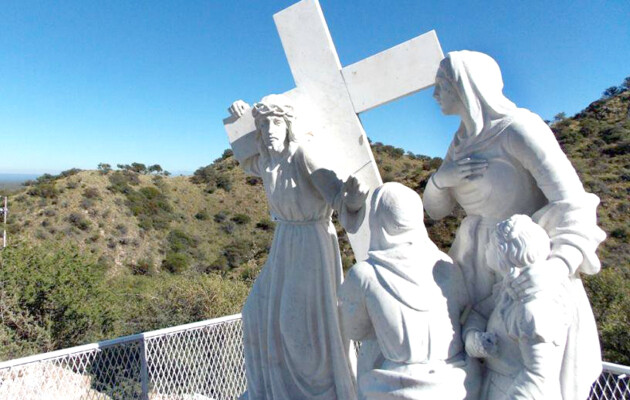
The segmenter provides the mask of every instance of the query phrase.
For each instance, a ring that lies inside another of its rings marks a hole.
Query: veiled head
[[[373,195],[370,214],[370,251],[377,250],[383,250],[403,244],[417,243],[429,237],[423,222],[423,206],[420,196],[413,190],[399,183],[389,182],[376,189]]]
[[[451,111],[444,108],[449,104],[461,104],[461,112],[466,113],[471,123],[468,131],[461,132],[463,125],[458,132],[460,138],[478,135],[485,129],[489,129],[493,122],[504,117],[517,107],[503,95],[503,81],[500,69],[496,61],[486,54],[472,51],[458,51],[448,53],[446,57],[442,60],[436,76],[438,97],[444,112]]]

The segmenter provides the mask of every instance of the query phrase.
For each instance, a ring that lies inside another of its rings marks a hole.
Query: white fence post
[[[141,383],[141,388],[142,392],[141,399],[144,400],[148,400],[149,392],[149,378],[147,360],[147,352],[146,339],[143,334],[141,341],[141,353],[140,351],[141,359],[140,377]]]

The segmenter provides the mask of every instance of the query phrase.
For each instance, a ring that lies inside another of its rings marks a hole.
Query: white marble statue
[[[480,368],[476,360],[467,358],[461,336],[460,318],[468,304],[467,290],[460,269],[429,239],[423,220],[422,202],[418,194],[400,183],[386,183],[373,192],[370,215],[370,245],[367,260],[358,263],[351,268],[339,292],[339,305],[343,331],[351,338],[362,342],[359,358],[358,378],[359,398],[376,400],[405,399],[476,400],[481,383]],[[483,319],[478,329],[486,328]],[[474,321],[471,316],[466,323]]]
[[[486,252],[489,265],[502,279],[494,288],[495,307],[488,321],[487,332],[496,337],[496,345],[485,354],[487,370],[484,379],[481,400],[509,400],[513,399],[534,400],[538,399],[553,400],[562,400],[560,381],[561,366],[569,328],[576,317],[575,306],[569,296],[567,288],[569,283],[568,277],[558,286],[547,286],[532,294],[522,297],[517,295],[511,285],[524,269],[547,259],[551,250],[551,242],[545,230],[525,215],[516,215],[498,224],[490,239]]]
[[[350,232],[361,224],[365,211],[364,205],[367,193],[352,176],[344,183],[332,172],[321,167],[315,160],[317,155],[299,141],[292,129],[294,119],[293,108],[288,98],[282,95],[271,95],[264,98],[251,109],[243,102],[235,102],[229,110],[235,117],[251,111],[255,119],[258,132],[259,150],[257,154],[239,161],[247,173],[262,177],[272,216],[277,223],[269,256],[249,295],[243,310],[245,362],[247,377],[247,392],[243,397],[250,400],[267,399],[336,399],[343,400],[356,398],[353,368],[349,353],[350,342],[342,337],[337,308],[337,290],[342,281],[342,268],[336,232],[331,220],[333,209],[338,212],[340,222]]]
[[[606,234],[596,226],[596,210],[599,200],[595,195],[586,193],[574,169],[561,149],[549,127],[536,114],[516,106],[502,94],[503,83],[499,67],[491,57],[477,52],[462,51],[449,53],[438,70],[434,95],[444,114],[460,116],[461,120],[442,165],[429,181],[423,196],[427,212],[433,219],[439,219],[449,214],[457,202],[462,206],[467,215],[459,228],[449,254],[461,268],[476,309],[488,317],[494,305],[491,296],[493,286],[498,280],[494,272],[488,267],[485,252],[492,232],[497,223],[515,214],[528,215],[546,231],[551,240],[551,254],[533,267],[525,268],[512,284],[517,295],[526,296],[548,285],[556,285],[569,278],[569,295],[577,310],[577,318],[570,327],[562,361],[561,376],[561,393],[564,400],[586,400],[591,385],[601,372],[601,355],[594,318],[578,273],[596,274],[601,268],[595,250]],[[466,345],[472,348],[479,335],[472,333],[465,337]]]

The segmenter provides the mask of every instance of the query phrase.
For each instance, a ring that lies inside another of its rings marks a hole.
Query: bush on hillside
[[[0,358],[6,359],[22,356],[28,351],[40,352],[73,346],[102,339],[109,336],[115,316],[111,307],[111,295],[105,284],[105,272],[104,268],[81,255],[75,248],[61,248],[50,246],[28,246],[20,244],[2,250],[0,254],[0,301],[4,307],[0,311],[3,317],[0,332]]]
[[[265,218],[261,220],[256,224],[256,228],[260,229],[264,231],[273,231],[275,228],[275,223],[268,218]]]
[[[56,187],[55,182],[49,182],[45,181],[43,182],[34,184],[27,190],[27,194],[34,197],[38,197],[46,199],[54,199],[58,197],[59,191]]]
[[[140,228],[147,230],[154,229],[159,230],[166,229],[172,219],[172,208],[166,196],[156,187],[148,186],[150,187],[143,187],[137,191],[131,190],[126,193],[127,201],[127,205],[133,214],[139,220],[138,224]]]
[[[101,175],[107,175],[112,169],[111,165],[107,163],[99,163],[97,167],[97,168]]]
[[[232,184],[230,176],[223,172],[218,171],[214,165],[210,165],[198,168],[190,179],[191,182],[195,184],[206,184],[206,192],[213,193],[215,189],[220,188],[228,192],[232,189]]]
[[[239,266],[245,262],[253,255],[252,252],[251,244],[243,240],[237,240],[239,239],[233,241],[224,248],[222,254],[227,261],[230,268],[234,268]]]
[[[247,184],[252,186],[261,185],[262,183],[262,178],[254,176],[249,176],[247,177],[246,178],[246,182]]]
[[[137,175],[131,172],[127,171],[114,171],[108,178],[111,185],[107,188],[112,192],[125,194],[129,193],[133,189],[129,186],[134,186],[139,185],[140,181]]]
[[[180,253],[169,251],[162,263],[162,269],[163,269],[173,274],[178,274],[187,270],[190,264],[190,259],[188,255],[184,253]]]
[[[88,199],[96,199],[100,198],[100,193],[98,189],[94,187],[89,187],[85,189],[84,190],[82,196]]]
[[[141,163],[133,162],[130,167],[130,170],[137,173],[143,174],[147,173],[147,168],[145,164]]]
[[[67,219],[70,224],[83,231],[86,231],[90,229],[91,224],[82,214],[78,213],[70,213],[67,218]]]
[[[232,221],[238,225],[243,225],[248,224],[251,220],[251,219],[248,215],[240,213],[237,213],[231,218],[231,222]]]
[[[216,223],[220,223],[224,222],[227,218],[228,214],[226,211],[219,211],[218,213],[214,214],[213,219]]]
[[[146,257],[138,260],[134,263],[129,264],[129,267],[133,275],[151,275],[153,272],[155,267],[152,258]]]
[[[227,175],[225,174],[221,174],[217,176],[216,183],[216,187],[219,188],[223,189],[224,191],[228,192],[231,190],[232,186],[231,178]]]
[[[169,327],[234,314],[240,312],[249,291],[248,286],[241,282],[220,277],[216,274],[198,275],[193,278],[183,275],[160,274],[155,276],[131,276],[125,281],[119,280],[113,290],[131,292],[128,296],[119,298],[120,307],[123,311],[126,324],[119,334],[128,334]]]
[[[187,251],[193,248],[197,247],[198,241],[196,238],[192,237],[183,231],[178,229],[175,229],[170,231],[167,237],[167,241],[170,248],[172,252],[178,253]]]
[[[202,221],[208,220],[209,219],[209,215],[206,210],[201,210],[194,215],[195,219]]]

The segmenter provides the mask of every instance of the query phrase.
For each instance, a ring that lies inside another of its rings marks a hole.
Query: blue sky
[[[99,162],[159,164],[171,171],[192,171],[213,161],[229,146],[222,123],[231,101],[240,98],[252,103],[268,93],[281,93],[295,86],[271,15],[292,4],[294,0],[270,1],[130,1],[124,0],[0,1],[0,173],[55,172],[74,167],[93,169]],[[630,76],[630,11],[629,1],[420,1],[319,0],[343,65],[348,65],[435,28],[444,52],[467,49],[485,52],[496,58],[503,71],[506,95],[519,105],[550,119],[558,112],[576,113],[601,95],[602,91]],[[360,115],[369,138],[429,156],[443,156],[458,123],[455,118],[441,115],[428,90]]]

